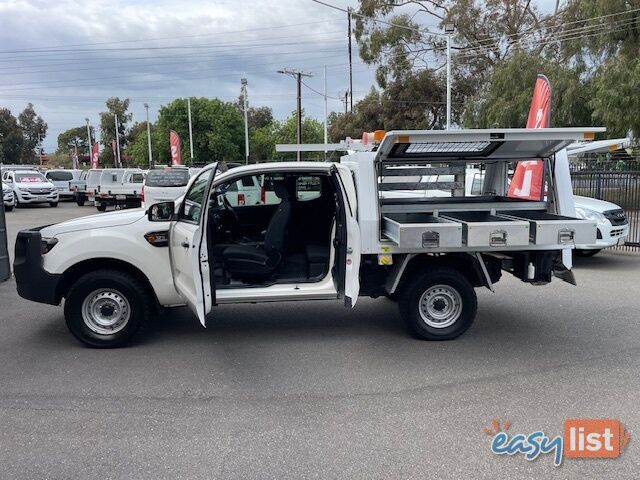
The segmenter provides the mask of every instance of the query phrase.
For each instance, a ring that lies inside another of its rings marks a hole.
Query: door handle
[[[181,244],[181,246],[185,248],[189,248],[190,246],[190,244],[188,242],[184,241]]]

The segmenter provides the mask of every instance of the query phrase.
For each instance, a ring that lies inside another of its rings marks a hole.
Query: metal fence
[[[600,199],[611,202],[621,207],[625,212],[629,225],[629,234],[625,245],[614,248],[621,251],[631,251],[640,253],[640,157],[631,157],[627,156],[617,157],[594,157],[571,161],[571,172],[574,194]]]

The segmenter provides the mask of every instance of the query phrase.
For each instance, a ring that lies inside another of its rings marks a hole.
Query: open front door
[[[204,327],[206,316],[212,309],[214,292],[210,274],[208,247],[207,223],[210,194],[216,170],[215,164],[213,168],[204,170],[190,186],[178,211],[177,219],[172,225],[170,235],[170,251],[173,277],[175,288],[198,317]]]
[[[356,216],[356,195],[350,170],[343,166],[337,165],[332,168],[331,174],[337,194],[336,203],[336,215],[335,236],[333,242],[335,250],[335,261],[332,269],[333,279],[339,298],[344,299],[345,307],[354,307],[359,295],[359,272],[361,255],[360,248],[360,231]]]

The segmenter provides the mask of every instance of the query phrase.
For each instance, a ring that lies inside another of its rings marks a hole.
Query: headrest
[[[274,191],[277,197],[281,199],[289,199],[290,195],[284,180],[280,180],[279,181],[275,181],[273,184],[274,188]]]

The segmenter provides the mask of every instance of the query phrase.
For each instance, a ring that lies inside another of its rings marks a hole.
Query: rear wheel
[[[585,257],[592,257],[599,253],[602,250],[598,249],[594,249],[590,250],[576,250],[578,256]]]
[[[402,316],[413,333],[423,340],[450,340],[462,335],[473,323],[477,310],[477,299],[474,288],[464,275],[454,269],[446,267],[435,267],[428,272],[417,276],[409,281],[403,288],[399,296],[399,308]]]
[[[82,195],[77,195],[76,198],[76,202],[78,206],[84,206],[85,202],[85,197]]]
[[[97,204],[96,207],[98,211],[102,212],[106,211],[107,207],[107,205],[105,204]]]
[[[129,274],[112,270],[99,270],[84,275],[77,280],[66,296],[64,308],[66,323],[72,334],[85,345],[96,348],[112,348],[124,345],[132,340],[148,320],[152,309],[152,296],[145,284]]]

